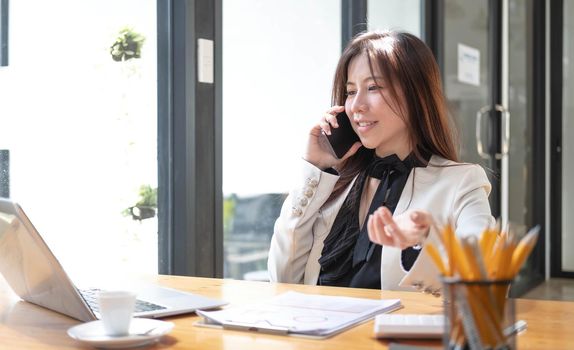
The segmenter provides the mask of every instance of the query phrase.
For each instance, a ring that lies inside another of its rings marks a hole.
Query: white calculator
[[[376,338],[417,338],[424,339],[441,338],[443,334],[445,320],[444,315],[410,314],[382,314],[376,316],[374,329]]]

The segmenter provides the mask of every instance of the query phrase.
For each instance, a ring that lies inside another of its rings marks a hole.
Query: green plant
[[[137,220],[141,220],[154,217],[156,213],[157,203],[157,188],[153,188],[149,185],[141,185],[139,193],[139,198],[138,202],[134,205],[124,210],[123,213],[124,216],[132,216],[132,219]]]
[[[234,217],[235,211],[236,200],[235,195],[231,195],[224,198],[223,207],[223,220],[224,236],[228,235],[230,231],[232,222]]]
[[[142,185],[140,188],[139,196],[140,194],[140,199],[136,204],[136,206],[140,206],[157,207],[157,188],[153,188],[149,185]]]
[[[141,58],[141,49],[145,41],[145,37],[141,34],[137,33],[131,28],[123,28],[119,33],[119,35],[116,40],[110,48],[110,52],[114,61],[126,61],[133,58]]]

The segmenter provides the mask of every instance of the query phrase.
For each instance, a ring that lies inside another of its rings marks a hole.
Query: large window
[[[10,151],[10,196],[20,203],[65,268],[74,277],[92,277],[112,273],[157,273],[157,220],[155,216],[155,191],[157,187],[156,24],[156,0],[51,0],[19,0],[10,2],[10,55],[9,66],[0,68],[0,149]],[[111,47],[119,37],[129,45],[113,53],[120,61],[113,60]],[[142,44],[140,57],[120,60],[137,54],[138,42]]]
[[[407,31],[420,37],[421,29],[421,0],[387,0],[383,1],[377,0],[368,0],[368,26],[369,30],[381,30],[390,29]]]
[[[234,278],[265,279],[267,256],[274,223],[284,198],[297,171],[309,128],[330,105],[331,86],[336,64],[341,51],[341,15],[340,2],[328,0],[316,1],[296,0],[275,1],[253,0],[238,1],[223,0],[223,183],[224,205],[224,276]]]

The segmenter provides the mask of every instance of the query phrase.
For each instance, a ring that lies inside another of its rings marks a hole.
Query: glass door
[[[503,164],[505,169],[503,180],[507,189],[503,194],[504,209],[509,222],[514,225],[518,231],[540,225],[542,229],[536,248],[527,261],[515,281],[512,290],[514,295],[520,295],[544,279],[544,263],[545,181],[545,131],[544,133],[546,116],[545,105],[544,58],[545,52],[544,37],[544,3],[534,0],[508,0],[505,12],[507,27],[506,41],[507,73],[504,78],[508,82],[504,91],[505,103],[508,107],[509,115],[509,141],[508,156]]]
[[[492,87],[493,68],[499,62],[492,62],[493,57],[489,37],[489,1],[461,0],[446,0],[444,4],[444,45],[442,54],[443,60],[443,82],[450,112],[455,120],[459,133],[458,137],[461,144],[460,156],[463,161],[480,164],[485,168],[493,187],[490,197],[492,211],[495,218],[500,215],[499,201],[500,193],[500,161],[496,158],[494,146],[495,135],[490,111],[493,104]]]
[[[561,0],[550,2],[550,17],[552,21],[550,25],[550,96],[551,131],[550,152],[551,156],[550,165],[551,178],[550,183],[551,189],[550,220],[551,234],[551,277],[574,278],[574,255],[570,250],[574,243],[574,218],[572,214],[574,207],[574,184],[572,180],[574,173],[574,130],[574,102],[572,98],[574,91],[574,49],[574,2]]]
[[[461,159],[468,162],[477,163],[484,167],[493,186],[490,198],[493,216],[501,218],[503,224],[510,223],[519,232],[538,224],[543,226],[544,200],[543,163],[543,142],[539,136],[543,131],[534,129],[536,120],[544,120],[543,93],[537,93],[537,89],[543,82],[536,80],[541,58],[534,54],[539,43],[532,29],[537,23],[534,9],[535,1],[510,0],[506,1],[445,0],[442,12],[443,47],[439,54],[442,58],[445,92],[451,112],[460,131]],[[521,294],[542,280],[544,268],[543,253],[543,233],[535,251],[519,275],[513,287],[513,295]],[[533,165],[541,163],[542,175],[534,170]]]

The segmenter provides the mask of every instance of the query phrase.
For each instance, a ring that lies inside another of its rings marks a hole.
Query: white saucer
[[[156,342],[162,336],[170,332],[174,328],[174,323],[153,319],[135,318],[131,320],[130,329],[130,334],[125,336],[109,336],[105,334],[102,321],[94,321],[78,325],[68,329],[67,333],[71,337],[86,344],[99,348],[122,348],[137,347]],[[140,334],[152,329],[150,333],[143,335]]]

